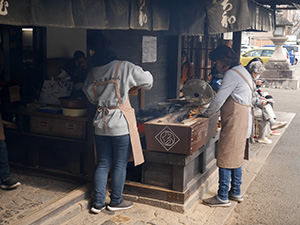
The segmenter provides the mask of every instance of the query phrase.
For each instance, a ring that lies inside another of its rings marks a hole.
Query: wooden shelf
[[[67,116],[60,114],[51,113],[47,113],[35,111],[33,112],[25,110],[24,111],[12,109],[2,108],[1,111],[2,112],[14,114],[18,114],[32,116],[36,116],[50,118],[65,119],[73,121],[88,121],[87,117],[77,117]]]
[[[51,139],[56,140],[66,141],[73,142],[84,143],[88,142],[85,140],[77,139],[64,137],[52,136],[40,134],[33,134],[35,133],[26,132],[14,129],[6,128],[5,131],[5,133],[18,134],[26,136],[36,137],[43,138]]]

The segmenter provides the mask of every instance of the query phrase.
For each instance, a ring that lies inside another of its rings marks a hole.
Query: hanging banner
[[[274,11],[261,6],[256,3],[249,0],[142,0],[37,0],[0,0],[0,24],[18,26],[32,26],[89,29],[127,29],[157,31],[168,31],[168,34],[175,35],[204,35],[204,31],[205,19],[207,19],[208,34],[218,34],[228,32],[252,30],[265,31],[273,30],[274,26]]]
[[[207,14],[208,30],[208,34],[215,34],[229,32],[239,31],[246,30],[250,28],[250,17],[248,4],[248,0],[212,0],[208,1],[205,1],[205,6]]]
[[[179,0],[175,1],[172,1],[171,10],[171,14],[170,33],[176,35],[180,34],[183,35],[204,35],[205,13],[204,1],[184,0]]]
[[[10,0],[4,0],[6,1],[1,1],[0,6],[0,24],[10,25],[21,26],[28,26],[32,25],[32,23],[31,0],[16,1]]]
[[[108,0],[110,1],[106,1],[106,5],[107,13],[106,13],[108,25],[110,29],[129,29],[129,24],[130,6],[129,1],[119,0]]]
[[[149,0],[132,0],[131,3],[131,9],[130,24],[130,28],[133,29],[151,30],[152,24],[152,16],[150,12],[151,12],[151,1]]]
[[[265,30],[271,31],[275,29],[275,19],[274,10],[270,9],[268,9],[259,5],[256,3],[250,1],[248,2],[250,17],[250,29],[247,30],[260,31],[267,31]]]
[[[106,7],[105,0],[97,0],[99,1],[91,0],[72,0],[72,8],[74,20],[74,24],[76,28],[100,29],[104,29],[108,28],[108,25],[106,15]]]
[[[171,6],[171,2],[166,0],[162,1],[163,0],[152,0],[153,25],[153,29],[154,31],[161,30],[169,30],[170,24]]]
[[[72,3],[70,0],[64,1],[59,1],[39,0],[31,0],[32,22],[34,25],[41,26],[64,27],[68,28],[72,28],[74,27],[74,23],[72,9]],[[30,14],[28,15],[26,16],[30,16]]]

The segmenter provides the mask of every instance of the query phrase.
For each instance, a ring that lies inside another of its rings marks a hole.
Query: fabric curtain
[[[32,23],[31,0],[14,1],[10,1],[4,0],[0,6],[0,24],[10,25],[21,26],[31,26],[33,22]]]
[[[31,0],[31,11],[32,21],[33,25],[42,26],[68,27],[74,27],[74,23],[72,11],[72,3],[70,0],[57,2],[59,1],[39,0]],[[30,17],[30,13],[26,15]]]
[[[254,2],[250,1],[249,0],[248,7],[249,5],[250,19],[250,28],[246,30],[261,31],[271,31],[275,29],[275,22],[274,17],[275,19],[274,10],[268,9],[261,6]]]
[[[128,29],[158,31],[168,31],[167,34],[182,35],[204,35],[205,19],[207,20],[208,34],[218,34],[227,32],[251,30],[268,31],[274,29],[274,11],[265,8],[250,0],[176,0],[62,0],[3,0],[0,4],[0,24],[20,26],[34,26],[89,29]]]

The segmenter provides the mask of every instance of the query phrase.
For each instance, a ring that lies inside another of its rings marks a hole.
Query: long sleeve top
[[[92,74],[97,82],[101,82],[113,79],[116,67],[118,60],[114,60],[114,61],[102,66],[92,68],[87,77],[84,83],[83,89],[89,101],[93,104],[97,104],[98,106],[107,107],[107,108],[119,106],[119,104],[114,84],[112,83],[98,86],[96,90],[96,97],[94,91],[94,84],[92,78]],[[117,79],[121,97],[124,104],[129,96],[128,92],[131,87],[135,86],[139,86],[145,89],[151,89],[153,84],[153,78],[150,72],[144,70],[139,66],[127,61],[123,61],[120,65]],[[105,134],[104,127],[103,116],[102,112],[96,115],[94,119],[95,133],[97,135],[116,136],[128,134],[129,132],[128,125],[124,115],[119,109],[110,109],[108,115],[106,115],[107,127],[107,131]]]
[[[262,105],[262,102],[261,97],[263,97],[259,95],[258,90],[255,86],[254,91],[254,93],[252,103],[253,106],[256,107],[262,108],[261,103]]]
[[[223,105],[230,95],[234,101],[243,105],[251,105],[252,101],[252,96],[251,89],[243,78],[233,70],[227,70],[224,74],[223,82],[220,88],[207,109],[204,113],[205,117],[213,114],[220,110]],[[240,65],[232,67],[237,70],[243,74],[253,88],[253,84],[252,77],[244,67]],[[249,107],[249,120],[248,133],[247,137],[249,137],[251,133],[252,122],[252,118],[251,107]]]

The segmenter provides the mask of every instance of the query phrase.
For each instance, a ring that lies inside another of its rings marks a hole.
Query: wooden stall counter
[[[182,212],[190,207],[199,197],[200,187],[216,169],[216,158],[219,136],[219,131],[218,127],[219,117],[217,114],[209,118],[198,118],[193,124],[177,124],[157,123],[158,119],[145,123],[146,139],[146,143],[147,149],[144,150],[145,162],[142,166],[142,179],[141,183],[126,181],[124,193],[130,196],[135,196],[135,200],[142,202],[151,202],[156,205],[172,210],[172,205],[176,204],[175,211]]]
[[[87,117],[74,117],[51,113],[37,112],[32,112],[25,110],[4,109],[0,110],[4,118],[10,118],[14,122],[15,126],[9,126],[5,128],[6,141],[9,154],[9,160],[12,165],[51,173],[59,175],[66,175],[77,180],[87,181],[88,169],[88,140]]]

